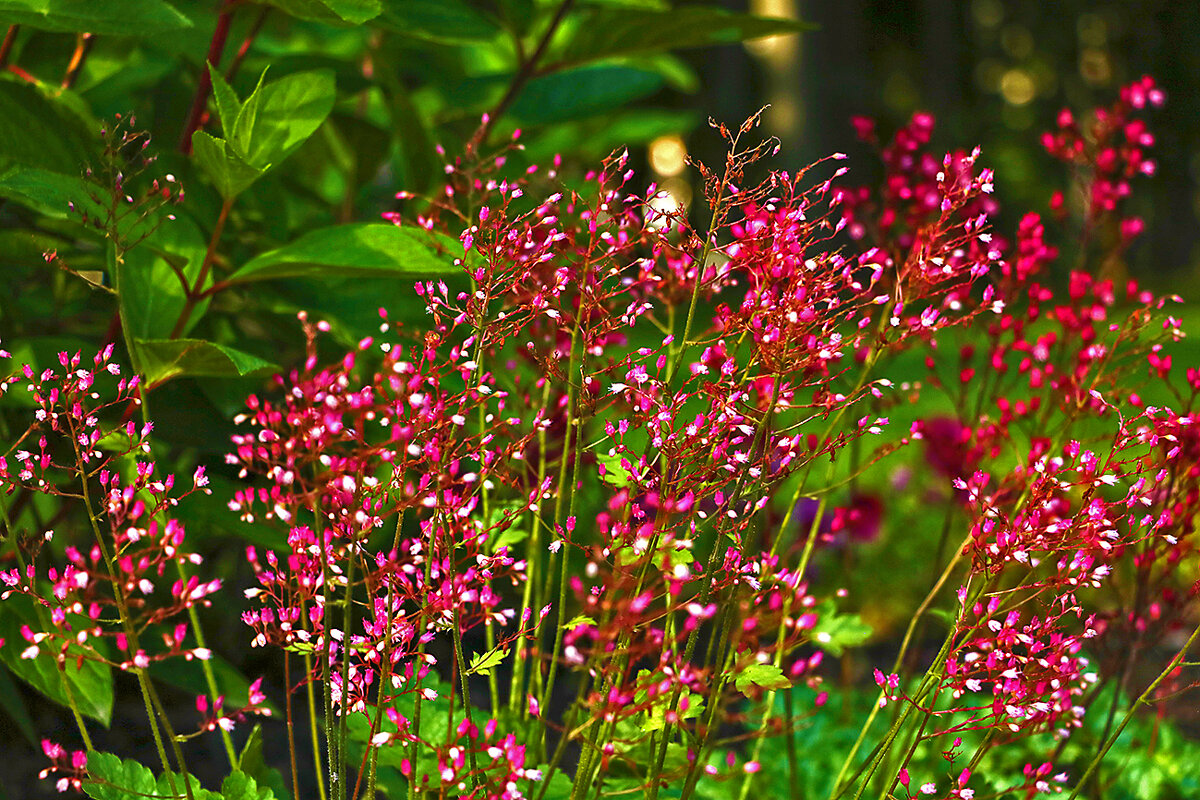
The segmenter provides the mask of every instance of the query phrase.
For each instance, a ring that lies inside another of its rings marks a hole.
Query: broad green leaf
[[[388,274],[418,276],[460,272],[453,260],[463,251],[457,240],[416,227],[405,227],[379,223],[359,223],[331,227],[313,231],[286,245],[253,258],[226,279],[230,284],[300,276],[327,277]]]
[[[490,675],[492,670],[496,667],[500,665],[508,654],[508,649],[495,648],[484,653],[473,655],[465,674],[477,674],[485,676]]]
[[[798,20],[773,18],[731,12],[719,7],[691,6],[671,9],[593,7],[580,9],[572,17],[567,33],[556,42],[551,62],[561,66],[584,63],[603,58],[733,43],[774,35],[790,34],[810,30],[813,26]]]
[[[631,471],[625,464],[628,460],[625,456],[602,453],[596,453],[596,458],[602,468],[601,480],[608,485],[618,489],[628,486],[632,477]]]
[[[256,781],[258,788],[269,787],[277,799],[290,800],[291,794],[287,787],[282,774],[278,769],[268,766],[263,755],[263,736],[261,723],[256,722],[238,758],[238,770]],[[227,793],[224,797],[229,800]]]
[[[88,186],[80,176],[35,167],[15,166],[0,173],[0,197],[6,197],[22,204],[46,216],[57,219],[80,218],[83,212],[87,212],[89,216],[104,215],[105,209],[90,198]],[[74,213],[70,208],[73,203],[75,207]]]
[[[191,27],[191,21],[164,0],[0,0],[0,24],[19,24],[42,30],[56,32],[86,32],[101,35],[136,36],[148,36],[171,30]]]
[[[241,771],[237,770],[230,773],[222,782],[220,794],[223,800],[274,800],[275,795],[271,788],[264,786],[260,786],[254,778]]]
[[[139,246],[127,252],[118,268],[120,272],[116,284],[119,290],[119,302],[124,322],[130,334],[141,339],[168,338],[186,304],[186,296],[179,272],[190,286],[194,286],[206,252],[206,241],[198,228],[187,216],[180,214],[173,220],[166,220]],[[184,334],[200,317],[204,307],[195,308],[191,318],[183,330]]]
[[[183,776],[173,773],[165,773],[157,778],[151,770],[133,759],[122,760],[117,756],[110,753],[90,752],[87,757],[87,769],[90,779],[83,781],[83,791],[94,800],[178,800],[186,796],[196,800],[222,800],[222,795],[204,789],[195,775],[187,774],[186,786]],[[237,800],[269,800],[265,797],[252,797],[242,794]]]
[[[812,640],[818,646],[835,656],[840,656],[846,648],[862,644],[872,635],[873,629],[857,614],[839,614],[831,601],[825,601],[818,610],[818,621],[811,631]]]
[[[508,547],[511,554],[511,548],[515,545],[527,539],[530,533],[527,530],[516,528],[509,528],[501,533],[494,542],[490,542],[491,551],[494,552],[503,547]]]
[[[152,771],[138,762],[131,759],[122,761],[118,756],[108,753],[93,752],[88,754],[87,767],[90,779],[83,784],[84,793],[96,800],[131,800],[135,797],[157,797],[157,782]]]
[[[38,168],[75,176],[81,174],[84,165],[93,159],[96,141],[85,128],[80,118],[60,101],[52,99],[36,87],[24,82],[0,79],[0,172],[15,165]]]
[[[91,647],[72,644],[67,650],[68,656],[64,671],[60,672],[54,655],[47,645],[40,648],[35,658],[21,658],[27,646],[21,631],[22,624],[26,624],[36,631],[44,628],[32,601],[24,595],[12,595],[0,604],[0,638],[5,641],[0,647],[0,658],[11,671],[54,702],[69,707],[68,696],[62,682],[65,677],[80,712],[106,726],[110,723],[113,704],[113,678],[111,669],[106,663],[96,660],[99,656]],[[80,667],[77,662],[80,656],[85,657]]]
[[[135,366],[151,386],[181,375],[216,377],[244,376],[270,373],[278,370],[276,366],[258,357],[227,346],[208,341],[195,339],[160,339],[154,340],[134,339]]]
[[[217,107],[217,112],[223,135],[227,139],[232,139],[236,120],[238,119],[242,104],[233,88],[227,83],[222,75],[211,63],[206,61],[206,65],[210,76],[213,92],[213,97]]]
[[[336,98],[336,83],[332,70],[314,70],[292,74],[262,86],[256,90],[257,104],[244,152],[251,163],[262,166],[266,163],[278,164],[294,151],[320,127],[332,109]],[[240,114],[245,115],[252,100],[248,99]],[[243,124],[239,117],[239,136]]]
[[[735,685],[738,691],[749,695],[751,686],[756,686],[764,689],[775,690],[788,688],[792,685],[780,668],[773,664],[761,664],[755,663],[747,666],[735,677]]]
[[[552,73],[529,81],[511,107],[511,114],[516,120],[529,124],[541,124],[568,121],[615,110],[629,102],[656,93],[667,81],[659,71],[628,65],[588,65]]]
[[[0,705],[4,710],[30,745],[37,746],[38,740],[33,721],[25,704],[24,700],[10,674],[6,668],[0,668]]]
[[[330,23],[348,23],[356,25],[369,21],[379,15],[382,7],[380,0],[268,0],[271,4],[300,19]]]
[[[377,23],[407,37],[445,44],[474,44],[490,42],[503,31],[496,22],[477,8],[461,0],[383,0],[383,9]]]
[[[229,200],[240,194],[257,180],[266,170],[269,165],[259,168],[248,163],[231,149],[227,141],[212,136],[203,131],[195,131],[192,138],[193,155],[199,166],[216,188],[223,198]]]

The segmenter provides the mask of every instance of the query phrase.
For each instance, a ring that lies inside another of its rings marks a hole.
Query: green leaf
[[[509,650],[506,648],[495,648],[481,654],[476,654],[472,657],[466,672],[468,674],[477,674],[485,676],[490,675],[492,670],[500,664],[508,654]]]
[[[735,677],[735,685],[738,691],[749,696],[751,686],[756,686],[764,689],[775,690],[790,688],[791,683],[779,667],[773,664],[761,664],[755,663],[747,666]]]
[[[671,9],[595,7],[581,9],[573,15],[569,31],[555,46],[556,64],[562,66],[585,63],[603,58],[734,43],[768,36],[795,33],[813,29],[812,25],[798,20],[773,18],[730,12],[718,7],[691,6]]]
[[[274,792],[268,786],[259,786],[256,779],[239,770],[230,773],[222,782],[220,794],[223,800],[274,800]]]
[[[300,19],[329,23],[348,23],[356,25],[369,21],[379,15],[382,8],[380,0],[268,0],[271,4]]]
[[[237,126],[239,138],[247,124],[241,118],[248,114],[247,108],[255,101],[253,119],[249,121],[243,152],[249,162],[266,170],[268,164],[279,164],[315,132],[329,115],[336,99],[336,83],[333,71],[324,69],[295,73],[257,88],[241,110]]]
[[[68,694],[62,683],[64,675],[80,713],[107,726],[111,718],[113,703],[113,676],[109,665],[98,660],[99,654],[89,646],[73,644],[68,647],[64,671],[60,672],[54,655],[45,647],[40,648],[37,657],[23,659],[22,654],[27,646],[20,629],[24,623],[36,631],[46,629],[39,617],[39,610],[27,596],[14,594],[0,604],[0,638],[5,641],[0,647],[0,658],[11,671],[54,702],[69,707]],[[78,657],[83,657],[82,666],[77,666]]]
[[[0,704],[21,733],[30,744],[36,746],[38,741],[36,731],[31,717],[22,696],[7,669],[0,669]]]
[[[491,42],[503,31],[498,24],[484,13],[461,0],[384,0],[382,13],[376,22],[406,37],[444,44],[474,44]]]
[[[119,273],[116,284],[119,290],[119,301],[122,317],[130,334],[141,339],[168,338],[186,304],[186,295],[177,268],[190,286],[194,286],[206,252],[206,242],[198,227],[186,216],[180,215],[174,220],[166,220],[137,247],[127,252],[122,263],[117,266]],[[198,320],[209,301],[205,300],[193,313],[184,333]]]
[[[226,140],[215,137],[202,131],[195,131],[192,138],[193,154],[200,168],[214,185],[224,199],[229,200],[240,194],[265,173],[268,165],[260,168],[252,165],[232,150]]]
[[[259,787],[269,787],[276,797],[282,800],[290,800],[290,793],[280,770],[268,766],[263,755],[263,740],[262,725],[256,722],[238,758],[238,770],[255,780]],[[229,800],[229,795],[225,793],[223,788],[226,800]]]
[[[227,83],[222,75],[210,62],[206,62],[212,85],[214,100],[216,104],[218,117],[224,135],[227,139],[232,138],[236,121],[242,108],[242,104],[233,88]]]
[[[152,386],[181,375],[220,377],[259,375],[278,371],[278,367],[258,357],[227,346],[208,341],[195,339],[160,339],[156,340],[134,339],[135,366]]]
[[[77,176],[94,155],[95,141],[86,130],[79,117],[61,102],[46,95],[39,88],[24,82],[0,80],[0,172],[14,165],[38,168]]]
[[[628,459],[624,456],[612,454],[596,453],[596,458],[602,468],[601,478],[604,483],[618,489],[628,486],[632,478],[632,473],[626,465]]]
[[[582,614],[578,614],[563,625],[563,630],[571,630],[581,625],[588,625],[595,626],[598,624],[594,619],[587,615]]]
[[[527,539],[530,533],[527,530],[515,528],[509,528],[501,533],[494,542],[490,543],[491,549],[493,553],[503,547],[511,548],[516,544]]]
[[[820,647],[835,656],[840,656],[846,648],[860,645],[869,639],[873,632],[872,628],[862,620],[859,614],[839,614],[831,601],[825,601],[818,610],[818,621],[811,631],[812,641]]]
[[[149,36],[165,31],[192,27],[191,21],[163,0],[0,0],[0,24],[19,24],[42,30],[56,32],[86,32],[101,35],[136,36]]]
[[[203,789],[195,775],[187,774],[186,789],[183,776],[168,772],[156,778],[151,770],[132,759],[122,760],[117,756],[109,753],[89,752],[87,758],[88,779],[83,782],[83,791],[94,800],[152,800],[157,797],[166,800],[175,800],[187,796],[194,800],[222,800],[222,795]],[[237,800],[251,800],[243,794]],[[269,800],[265,797],[254,797],[252,800]]]
[[[630,65],[588,65],[552,73],[530,80],[511,107],[511,114],[517,120],[527,124],[542,124],[567,121],[614,110],[633,100],[654,94],[665,85],[666,79],[659,71]]]
[[[313,231],[280,248],[260,254],[229,276],[227,282],[236,283],[302,276],[333,277],[352,275],[370,276],[384,274],[426,276],[460,272],[452,261],[463,251],[458,240],[415,227],[403,227],[380,223],[359,223],[331,227]]]
[[[91,216],[106,214],[105,209],[89,197],[87,185],[81,177],[36,167],[14,166],[4,171],[0,178],[0,195],[20,203],[46,216],[58,219],[78,218],[80,213],[85,211]],[[70,204],[74,204],[77,212],[70,211]]]
[[[118,756],[108,753],[93,752],[88,754],[87,767],[90,779],[83,784],[84,793],[96,800],[131,800],[135,797],[157,797],[157,782],[152,771],[132,759],[123,761]]]

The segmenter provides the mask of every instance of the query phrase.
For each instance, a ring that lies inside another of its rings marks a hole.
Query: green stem
[[[1200,626],[1197,626],[1177,654],[1131,706],[1114,732],[1107,740],[1102,748],[1094,757],[1066,800],[1074,800],[1099,766],[1101,762],[1119,738],[1140,705],[1150,704],[1150,698],[1158,687],[1184,660],[1188,652],[1200,634]]]

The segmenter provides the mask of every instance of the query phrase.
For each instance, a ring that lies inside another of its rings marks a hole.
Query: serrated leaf
[[[99,35],[148,36],[166,31],[192,27],[191,21],[163,0],[0,0],[0,24],[19,24],[45,31],[60,32],[85,32]]]
[[[227,139],[232,138],[236,121],[242,108],[242,104],[233,88],[229,85],[221,74],[211,63],[206,61],[213,92],[213,97],[217,107],[217,113],[223,136]]]
[[[277,372],[278,367],[258,357],[227,346],[199,339],[165,339],[153,340],[135,339],[133,347],[135,366],[152,386],[181,375],[208,377],[240,377]]]
[[[618,489],[628,486],[632,478],[632,474],[629,468],[621,462],[628,461],[626,457],[614,454],[596,453],[596,458],[602,467],[601,479],[608,485]]]
[[[831,601],[825,601],[817,611],[818,620],[810,632],[813,642],[824,650],[835,656],[841,656],[846,648],[860,645],[872,636],[873,630],[858,614],[839,614]]]
[[[755,663],[747,666],[735,677],[735,685],[738,691],[748,695],[752,686],[770,690],[776,690],[789,688],[791,683],[779,667],[773,664],[761,664]]]
[[[493,554],[502,547],[510,547],[527,539],[530,533],[527,530],[515,528],[511,528],[504,531],[496,538],[494,542],[490,543]]]
[[[0,177],[0,196],[14,200],[46,216],[58,219],[80,218],[82,212],[88,213],[90,217],[103,216],[107,210],[89,197],[89,186],[78,176],[36,167],[14,166],[3,171]],[[70,204],[75,204],[76,212],[70,210]]]
[[[187,302],[184,287],[175,269],[182,273],[189,286],[194,286],[206,252],[206,242],[198,227],[187,216],[180,214],[173,220],[164,220],[139,246],[125,253],[124,259],[116,268],[119,273],[115,284],[119,290],[119,303],[127,331],[136,338],[150,339],[165,338],[170,335]],[[185,335],[207,307],[208,301],[204,300],[194,308],[189,323],[181,330]]]
[[[157,781],[150,769],[131,759],[122,761],[119,757],[110,753],[91,752],[87,758],[87,768],[90,779],[83,783],[83,789],[86,794],[96,800],[132,800],[136,797],[157,797]]]
[[[274,800],[274,792],[268,786],[260,786],[254,778],[244,772],[239,770],[231,772],[222,782],[220,792],[222,800]]]
[[[240,194],[262,176],[270,165],[259,167],[250,164],[231,149],[227,141],[210,135],[203,131],[195,131],[192,138],[193,156],[202,170],[225,200],[230,200]]]
[[[508,654],[508,649],[495,648],[484,653],[473,655],[468,666],[467,674],[477,674],[485,676],[490,675],[492,670],[500,664]]]
[[[386,274],[427,276],[460,272],[453,260],[463,248],[458,241],[442,234],[435,234],[419,228],[376,223],[359,223],[331,227],[313,231],[282,247],[259,255],[234,272],[226,281],[236,283],[292,277],[337,277],[355,275],[365,276]]]
[[[661,72],[632,64],[626,65],[601,64],[575,67],[535,78],[527,83],[511,106],[510,112],[515,119],[526,124],[542,124],[559,123],[614,111],[634,100],[654,94],[667,83]]]

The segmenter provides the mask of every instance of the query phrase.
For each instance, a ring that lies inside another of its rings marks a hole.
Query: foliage
[[[1074,181],[1010,232],[990,228],[999,205],[980,151],[933,151],[934,118],[921,113],[888,138],[863,118],[854,126],[887,171],[881,187],[854,186],[838,153],[794,173],[768,169],[775,142],[757,140],[758,115],[734,129],[712,123],[728,154],[716,168],[695,163],[702,201],[690,210],[639,178],[626,149],[585,167],[613,130],[677,133],[680,117],[635,104],[690,79],[671,51],[803,30],[802,23],[649,2],[427,2],[423,0],[105,1],[0,0],[0,21],[11,25],[0,54],[0,191],[14,277],[0,310],[19,367],[0,382],[5,533],[0,591],[2,669],[70,714],[72,747],[43,738],[44,776],[96,798],[477,797],[743,797],[764,789],[793,796],[1024,797],[1064,791],[1150,798],[1195,791],[1189,743],[1164,717],[1191,683],[1200,442],[1193,424],[1200,368],[1172,369],[1182,331],[1165,298],[1101,277],[1146,232],[1125,199],[1155,169],[1146,117],[1166,99],[1149,77],[1085,120],[1065,110],[1041,143]],[[106,745],[121,692],[143,708],[154,767]],[[229,765],[206,782],[189,740],[218,737]],[[1061,267],[1053,228],[1079,219],[1078,264]],[[4,709],[30,739],[40,735],[22,699],[5,696]],[[194,697],[186,732],[168,687]],[[575,153],[550,153],[565,129],[577,135]],[[265,744],[278,735],[289,757],[274,763]]]

